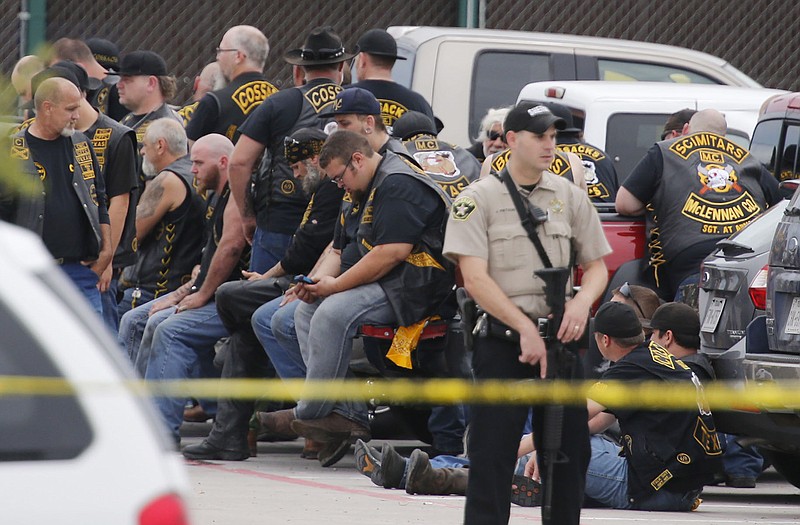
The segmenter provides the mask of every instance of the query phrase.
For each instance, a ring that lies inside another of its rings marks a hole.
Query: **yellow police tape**
[[[730,409],[753,411],[765,408],[787,412],[800,411],[800,381],[738,384],[712,381],[699,392],[693,384],[677,384],[658,381],[631,383],[608,382],[598,389],[596,381],[537,381],[484,380],[479,382],[459,379],[354,379],[343,381],[318,381],[267,379],[192,380],[149,382],[134,380],[123,383],[80,382],[72,384],[62,379],[41,377],[13,376],[0,376],[0,397],[20,395],[54,396],[71,395],[77,392],[89,394],[106,392],[122,387],[128,388],[138,395],[175,397],[294,400],[331,400],[358,399],[383,404],[428,404],[443,405],[460,403],[501,404],[584,404],[591,388],[591,398],[603,405],[623,408],[680,409],[696,409],[703,398],[713,410]]]

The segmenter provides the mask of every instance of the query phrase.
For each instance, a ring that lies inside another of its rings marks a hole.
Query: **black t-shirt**
[[[219,106],[216,100],[210,95],[204,95],[197,104],[192,113],[190,119],[186,125],[186,129],[187,137],[191,140],[197,140],[203,136],[213,132],[215,126],[219,118]]]
[[[412,177],[404,174],[388,175],[379,187],[374,200],[374,211],[373,228],[375,245],[398,243],[416,244],[420,242],[423,233],[433,225],[439,225],[443,223],[445,210],[441,203],[441,198],[431,189]]]
[[[281,262],[281,266],[289,275],[307,274],[312,268],[323,251],[334,235],[334,228],[342,202],[344,189],[339,187],[328,179],[324,177],[313,195],[307,215],[295,234]]]
[[[383,80],[364,80],[346,87],[347,89],[357,87],[371,92],[381,104],[381,113],[387,126],[390,126],[407,111],[418,111],[433,119],[434,115],[430,105],[422,95],[393,81]]]
[[[286,136],[296,121],[302,108],[303,96],[299,89],[287,89],[274,94],[261,103],[247,118],[238,129],[240,133],[268,147],[278,139]],[[325,79],[320,79],[323,84],[331,81]]]
[[[89,220],[72,184],[73,174],[69,169],[73,162],[72,149],[72,141],[66,137],[60,137],[51,141],[39,139],[26,130],[25,137],[31,151],[31,155],[43,181],[45,190],[45,208],[42,237],[44,243],[54,258],[61,258],[73,262],[90,258],[89,247],[93,242],[93,234]]]
[[[123,139],[119,141],[115,152],[106,152],[105,167],[104,171],[106,186],[106,192],[108,199],[120,195],[129,193],[138,187],[137,160],[136,161],[137,150],[134,144],[134,140]],[[134,207],[137,203],[131,203]]]

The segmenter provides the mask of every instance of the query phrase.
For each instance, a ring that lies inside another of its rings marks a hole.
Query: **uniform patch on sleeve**
[[[451,209],[451,215],[454,220],[465,221],[474,212],[477,207],[476,203],[471,197],[461,197],[454,202]]]

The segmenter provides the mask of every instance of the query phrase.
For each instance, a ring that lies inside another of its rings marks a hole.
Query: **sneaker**
[[[526,507],[533,507],[541,505],[541,487],[540,483],[535,481],[530,478],[520,475],[514,475],[512,482],[512,491],[511,502],[519,506]]]

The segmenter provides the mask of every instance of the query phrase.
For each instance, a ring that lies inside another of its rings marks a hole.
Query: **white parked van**
[[[581,81],[565,82],[554,81],[527,84],[519,93],[516,101],[558,102],[570,108],[576,126],[584,130],[584,137],[587,142],[604,149],[614,162],[621,183],[655,141],[660,140],[664,124],[670,114],[685,108],[700,109],[714,108],[725,114],[728,125],[728,138],[747,148],[757,121],[761,105],[772,96],[787,92],[782,90],[689,84]]]
[[[446,125],[439,138],[467,147],[476,136],[481,119],[489,108],[513,105],[521,88],[530,82],[560,80],[644,81],[760,87],[758,83],[718,57],[679,47],[625,40],[552,33],[458,28],[395,26],[387,29],[397,40],[398,54],[408,59],[396,62],[393,72],[396,81],[422,94],[431,104],[435,113]]]

